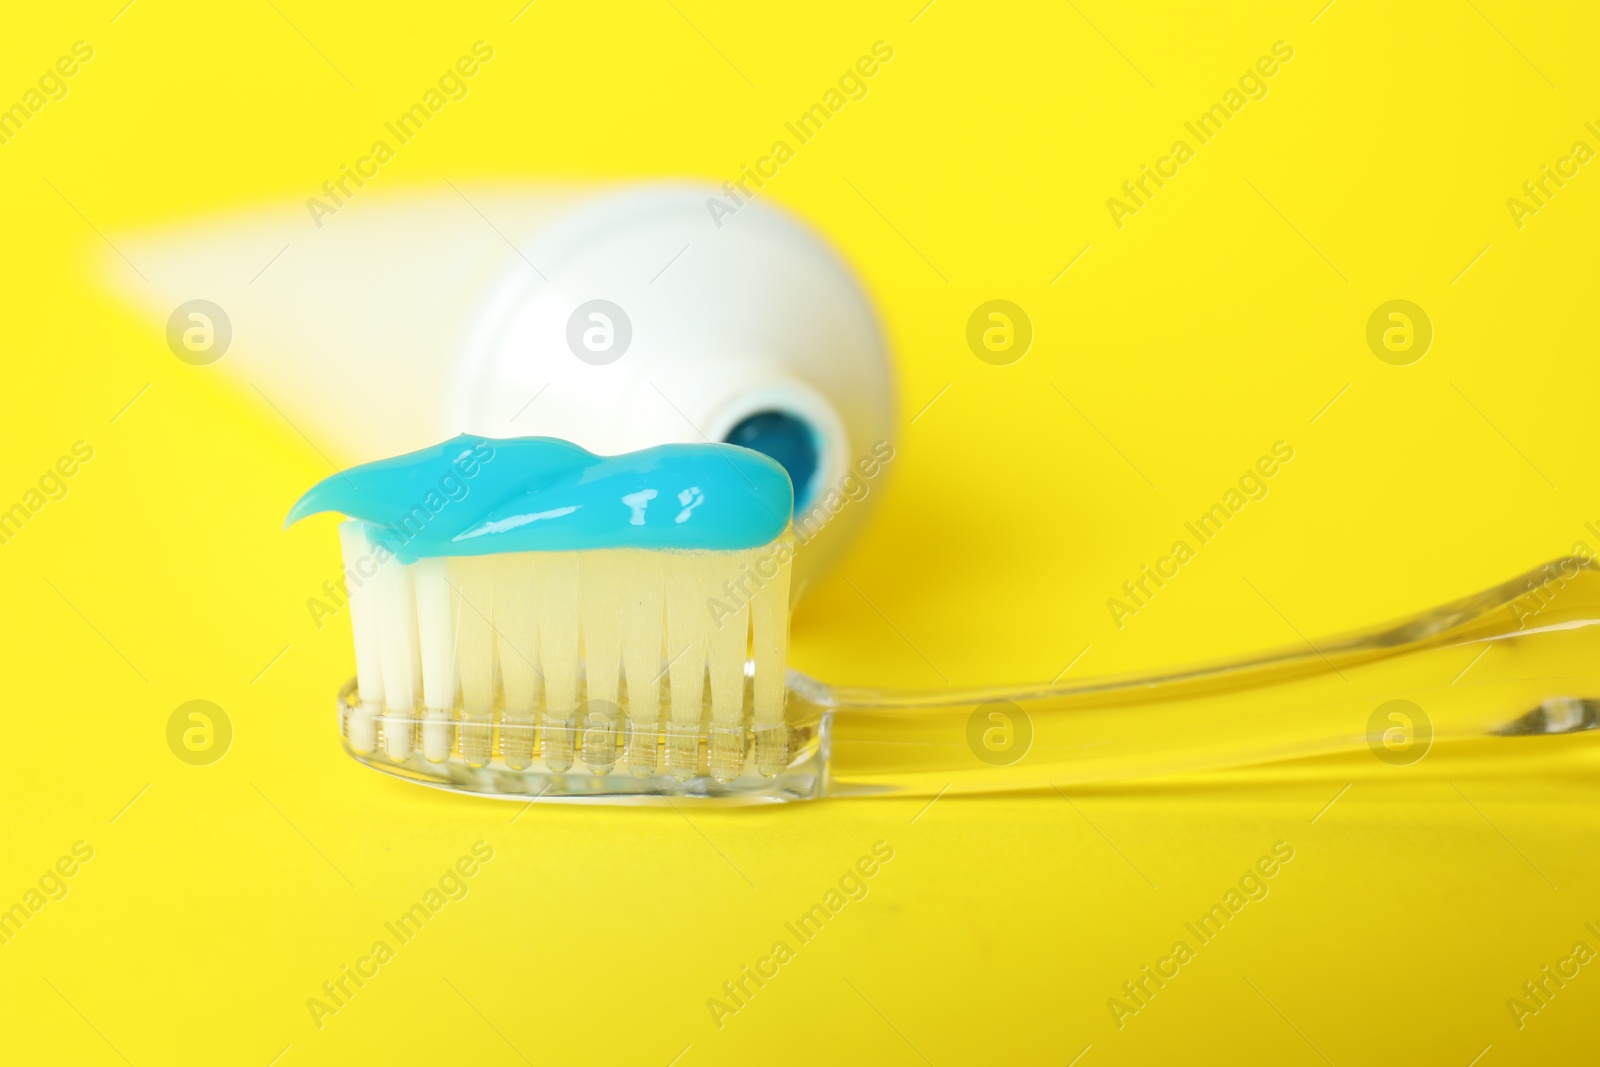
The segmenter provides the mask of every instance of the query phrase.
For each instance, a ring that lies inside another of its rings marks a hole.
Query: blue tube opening
[[[770,410],[752,413],[731,429],[725,438],[726,442],[760,452],[775,460],[787,471],[794,489],[794,507],[797,512],[808,506],[814,494],[819,458],[816,434],[808,423],[788,412]]]

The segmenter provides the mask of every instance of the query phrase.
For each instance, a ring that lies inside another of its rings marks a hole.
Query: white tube
[[[317,229],[301,207],[117,241],[150,278],[148,287],[112,257],[109,276],[165,320],[180,303],[201,297],[219,305],[231,320],[233,344],[216,366],[267,398],[336,464],[362,462],[426,446],[457,433],[560,436],[604,454],[662,443],[725,439],[749,416],[776,411],[808,429],[816,451],[815,473],[795,487],[802,507],[836,489],[848,472],[894,434],[894,382],[878,321],[852,274],[812,230],[775,208],[753,201],[717,223],[706,203],[718,191],[698,186],[654,184],[609,190],[448,187],[407,194],[368,190]],[[796,587],[828,566],[858,530],[879,495],[876,491],[837,513],[796,555]]]

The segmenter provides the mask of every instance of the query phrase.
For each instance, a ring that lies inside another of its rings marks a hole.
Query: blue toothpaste
[[[663,550],[735,550],[762,546],[780,535],[790,520],[794,492],[784,467],[762,453],[728,444],[669,444],[616,456],[599,456],[561,439],[540,437],[497,439],[462,435],[427,449],[355,467],[318,482],[291,508],[285,524],[322,512],[338,512],[365,523],[370,536],[408,563],[423,558],[515,552],[624,548]]]

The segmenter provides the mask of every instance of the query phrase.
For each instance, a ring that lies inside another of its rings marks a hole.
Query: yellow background
[[[327,466],[289,426],[219,373],[173,359],[160,324],[108,295],[103,236],[309,196],[478,38],[497,50],[461,101],[380,173],[387,187],[441,187],[443,178],[733,177],[879,39],[895,57],[762,194],[811,218],[839,247],[877,300],[899,362],[902,429],[872,531],[796,617],[794,663],[828,680],[920,685],[1044,677],[1079,675],[1165,665],[1295,641],[1392,617],[1493,583],[1565,551],[1600,514],[1593,447],[1594,285],[1600,174],[1592,163],[1519,231],[1504,203],[1600,119],[1593,45],[1600,20],[1588,6],[1474,2],[1195,5],[830,3],[768,7],[700,1],[372,4],[105,2],[13,8],[0,35],[0,99],[16,99],[77,39],[97,54],[0,154],[4,223],[0,497],[8,506],[80,438],[96,455],[0,555],[8,739],[0,900],[9,904],[80,839],[96,855],[0,954],[6,1062],[270,1064],[375,1062],[886,1063],[1386,1062],[1494,1065],[1593,1061],[1600,980],[1591,965],[1519,1032],[1504,1003],[1600,921],[1592,743],[1536,740],[1503,761],[1443,748],[1406,770],[1360,756],[1202,779],[1023,798],[832,802],[768,810],[532,808],[427,792],[362,769],[338,749],[331,700],[353,664],[346,622],[314,628],[304,602],[338,566],[331,523],[279,530],[285,508]],[[1104,603],[1278,439],[1297,449],[1270,489],[1120,631]],[[1278,840],[1297,850],[1271,889],[1119,1032],[1105,1004]],[[1256,100],[1119,231],[1104,204],[1280,39],[1296,50]],[[719,1031],[705,1005],[878,840],[896,850],[870,887]],[[319,1031],[305,1004],[478,840],[496,853],[454,902]],[[1008,368],[982,364],[964,345],[966,317],[994,297],[1023,305],[1037,330],[1032,351]],[[1371,310],[1394,297],[1416,301],[1435,323],[1433,350],[1409,368],[1380,363],[1363,341]],[[198,697],[225,707],[237,733],[228,755],[210,768],[181,764],[164,742],[171,710]]]

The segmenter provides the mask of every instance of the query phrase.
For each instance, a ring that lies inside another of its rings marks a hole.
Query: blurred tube
[[[262,395],[336,465],[362,462],[419,448],[463,431],[493,436],[546,435],[566,438],[598,453],[617,453],[660,443],[731,440],[770,453],[791,471],[799,512],[811,511],[816,532],[797,556],[797,583],[829,566],[865,520],[876,492],[846,508],[813,510],[894,435],[893,376],[878,321],[852,274],[814,232],[780,210],[749,202],[717,224],[707,206],[710,187],[656,184],[608,190],[447,187],[430,194],[364,192],[316,228],[304,212],[230,219],[117,241],[151,281],[144,285],[114,256],[108,269],[119,286],[165,319],[187,300],[209,299],[232,321],[232,344],[217,366]]]

